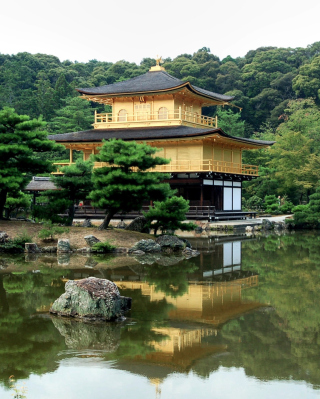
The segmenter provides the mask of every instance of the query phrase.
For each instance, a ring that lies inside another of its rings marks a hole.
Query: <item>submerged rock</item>
[[[188,248],[185,248],[182,252],[183,255],[188,259],[192,257],[196,257],[196,256],[200,255],[200,252],[196,250],[191,250],[193,249],[186,247]]]
[[[51,313],[61,316],[68,316],[96,320],[111,321],[123,317],[124,312],[131,309],[131,298],[120,296],[118,288],[114,283],[108,280],[92,277],[76,281],[70,280],[65,284],[65,293],[60,296],[53,304],[50,310]]]
[[[82,350],[87,349],[102,350],[105,352],[113,352],[120,346],[121,330],[122,323],[110,323],[106,325],[105,323],[93,323],[80,320],[52,317],[52,322],[59,332],[65,339],[65,343],[69,349],[73,349]]]

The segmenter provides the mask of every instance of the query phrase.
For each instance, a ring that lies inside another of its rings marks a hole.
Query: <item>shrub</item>
[[[249,210],[260,210],[263,206],[263,199],[255,195],[248,198],[248,200],[246,202],[246,208]]]
[[[281,207],[280,205],[280,209],[281,213],[286,214],[292,213],[292,210],[294,206],[292,202],[289,201],[285,202]]]
[[[156,235],[159,228],[163,234],[170,232],[173,232],[178,229],[185,231],[189,231],[194,230],[197,226],[193,223],[183,223],[186,219],[186,214],[189,209],[189,202],[182,197],[173,196],[173,197],[167,199],[162,202],[154,201],[154,207],[149,207],[148,213],[143,212],[143,214],[147,220],[147,228],[154,228],[154,235]]]
[[[112,252],[116,247],[109,242],[107,241],[103,242],[99,242],[95,244],[91,247],[91,251],[93,252],[104,253]]]
[[[64,227],[53,224],[51,221],[47,221],[49,222],[45,222],[43,226],[44,226],[40,231],[38,235],[39,238],[45,241],[50,241],[54,240],[54,236],[69,232],[69,229]]]
[[[13,239],[11,239],[7,242],[3,244],[0,245],[0,251],[3,252],[24,252],[25,247],[25,243],[30,242],[32,242],[32,236],[30,236],[24,229],[18,236]]]

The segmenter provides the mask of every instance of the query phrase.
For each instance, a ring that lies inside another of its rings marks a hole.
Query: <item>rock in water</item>
[[[57,250],[57,252],[70,252],[71,250],[70,243],[69,239],[58,239]]]
[[[178,238],[177,236],[169,235],[162,235],[157,238],[156,241],[161,247],[161,250],[168,248],[172,249],[174,251],[181,251],[186,247],[186,243]]]
[[[114,283],[108,280],[92,277],[76,281],[70,280],[65,284],[65,293],[60,296],[52,305],[50,312],[56,315],[91,319],[95,320],[112,321],[122,317],[124,312],[131,309],[131,298],[120,296],[118,288]]]
[[[131,253],[137,251],[137,250],[145,252],[160,252],[161,250],[161,246],[151,239],[147,239],[145,240],[143,239],[136,243],[135,243],[133,247],[129,249],[129,253]]]

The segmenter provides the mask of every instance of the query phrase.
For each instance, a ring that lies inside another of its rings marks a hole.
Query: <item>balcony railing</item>
[[[137,112],[133,114],[116,115],[112,113],[95,113],[95,122],[94,124],[95,128],[118,127],[122,127],[122,125],[130,125],[132,126],[145,123],[152,126],[153,125],[180,124],[183,122],[189,125],[202,126],[216,128],[218,127],[217,117],[214,118],[202,115],[192,112],[185,111],[180,108],[178,109],[160,113],[158,112],[154,113],[146,112]]]
[[[215,172],[238,174],[245,175],[258,176],[258,166],[252,165],[248,165],[244,164],[213,160],[209,159],[205,160],[195,159],[190,160],[184,160],[172,161],[166,165],[160,165],[152,169],[152,171],[176,173]],[[59,167],[68,166],[71,163],[54,163],[57,167],[57,172],[54,174],[61,174]],[[107,163],[101,162],[94,162],[94,168],[98,168],[100,167],[107,166]]]

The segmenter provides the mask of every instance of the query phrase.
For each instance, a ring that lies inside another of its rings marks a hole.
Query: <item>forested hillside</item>
[[[227,133],[245,137],[262,138],[278,141],[270,150],[247,154],[244,162],[262,165],[261,177],[248,185],[247,197],[255,195],[261,198],[268,194],[287,195],[295,203],[307,199],[308,195],[313,192],[319,179],[320,133],[320,41],[305,48],[287,48],[265,47],[250,51],[243,57],[234,59],[229,56],[222,60],[212,54],[208,48],[203,48],[192,54],[182,54],[174,59],[166,58],[163,65],[168,73],[180,79],[189,81],[195,85],[216,92],[235,96],[233,103],[236,107],[228,107],[218,110],[214,107],[203,110],[204,114],[213,115],[218,112],[219,127],[223,128]],[[114,63],[92,60],[87,63],[61,61],[53,55],[20,53],[16,55],[0,55],[0,108],[7,106],[14,108],[18,113],[36,117],[42,115],[47,124],[48,131],[58,133],[88,129],[93,121],[93,109],[104,111],[103,106],[87,102],[78,98],[76,87],[88,87],[104,85],[131,78],[146,72],[155,63],[155,59],[146,58],[138,65],[124,61]]]

